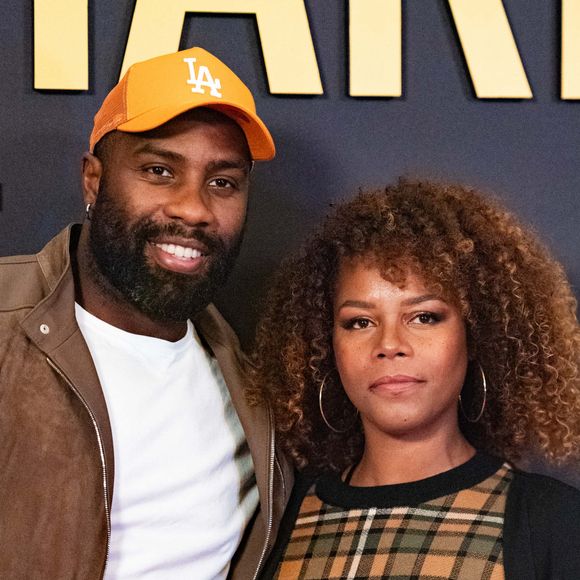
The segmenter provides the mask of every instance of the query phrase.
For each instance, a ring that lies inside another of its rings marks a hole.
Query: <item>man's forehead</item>
[[[195,125],[206,124],[212,126],[224,126],[231,127],[247,145],[245,134],[239,125],[232,119],[219,111],[208,108],[197,108],[186,112],[151,130],[137,133],[125,133],[131,135],[131,134],[138,135],[144,138],[159,138],[169,136],[180,133],[190,128]]]
[[[226,132],[226,138],[233,146],[224,148],[224,153],[231,157],[233,149],[238,149],[240,158],[249,166],[254,166],[245,134],[237,123],[222,113],[208,108],[198,108],[184,113],[178,116],[157,128],[148,131],[135,133],[116,130],[106,134],[94,150],[97,156],[106,157],[105,148],[110,155],[115,151],[124,150],[128,152],[152,152],[170,148],[163,141],[182,135],[203,124],[218,128],[223,127]]]

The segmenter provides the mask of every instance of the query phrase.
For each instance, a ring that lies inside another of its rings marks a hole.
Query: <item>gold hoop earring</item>
[[[323,397],[323,393],[326,381],[330,372],[324,376],[324,377],[320,385],[319,390],[319,408],[321,416],[324,422],[329,429],[336,433],[344,433],[350,430],[356,424],[358,417],[359,411],[356,412],[355,419],[351,425],[344,429],[338,429],[331,425],[326,416],[323,409],[323,402],[322,404]]]
[[[481,409],[475,418],[470,418],[465,411],[462,402],[461,393],[459,396],[459,404],[462,412],[466,420],[471,423],[477,423],[481,418],[484,412],[486,404],[487,398],[487,386],[486,377],[482,367],[480,363],[478,363],[482,381],[483,393],[483,397]]]

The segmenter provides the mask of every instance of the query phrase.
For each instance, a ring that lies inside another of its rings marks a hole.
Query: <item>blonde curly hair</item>
[[[342,258],[371,260],[390,278],[402,275],[410,268],[422,276],[428,286],[459,306],[466,324],[469,354],[486,370],[488,388],[487,403],[481,420],[475,424],[460,420],[461,432],[478,448],[516,462],[528,451],[538,453],[554,464],[571,461],[580,455],[580,385],[579,370],[580,334],[576,316],[576,302],[563,270],[528,228],[524,227],[496,201],[464,186],[404,180],[381,191],[361,192],[355,199],[339,204],[299,254],[283,263],[269,294],[256,336],[254,382],[247,395],[254,403],[266,401],[272,406],[281,445],[300,469],[308,465],[314,468],[340,470],[359,460],[365,443],[360,421],[353,422],[354,409],[343,391],[335,366],[332,342],[334,285]],[[320,382],[325,378],[324,407],[331,424],[347,429],[344,433],[333,432],[323,423],[318,404]]]

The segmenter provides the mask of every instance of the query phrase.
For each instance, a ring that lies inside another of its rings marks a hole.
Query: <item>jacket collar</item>
[[[30,338],[58,368],[83,402],[94,419],[102,440],[109,489],[113,490],[114,472],[114,460],[112,434],[105,400],[90,353],[76,321],[74,308],[75,292],[70,255],[75,249],[80,229],[80,225],[72,225],[51,240],[37,256],[38,262],[50,291],[47,296],[22,320],[22,326]],[[194,323],[198,332],[217,359],[244,431],[254,463],[257,484],[263,511],[269,517],[272,508],[270,494],[273,465],[273,431],[268,410],[264,407],[248,406],[244,393],[245,372],[248,364],[241,351],[237,337],[214,306],[210,305],[195,318]],[[108,501],[112,503],[112,493]]]
[[[90,353],[76,321],[75,312],[75,290],[70,258],[70,252],[74,251],[80,230],[80,226],[74,224],[63,231],[49,242],[36,257],[50,291],[46,297],[24,318],[21,324],[27,334],[40,350],[46,354],[51,364],[63,377],[82,402],[98,430],[105,462],[108,489],[111,491],[114,478],[114,461],[112,435],[106,403]],[[110,492],[108,498],[110,505],[113,499]]]

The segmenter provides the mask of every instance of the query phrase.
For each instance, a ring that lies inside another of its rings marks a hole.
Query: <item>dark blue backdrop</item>
[[[467,182],[497,193],[513,209],[537,229],[566,267],[577,293],[580,285],[580,263],[577,256],[580,243],[580,170],[580,103],[560,101],[560,0],[504,0],[505,6],[534,95],[533,100],[476,100],[447,4],[444,0],[409,0],[404,3],[403,97],[395,99],[349,98],[347,86],[347,2],[307,0],[306,4],[325,93],[315,97],[269,95],[255,20],[249,16],[187,16],[180,46],[202,45],[230,65],[255,93],[258,110],[276,138],[279,156],[272,162],[260,165],[255,173],[247,238],[236,272],[218,302],[246,343],[251,337],[266,279],[282,256],[293,251],[334,200],[353,194],[359,187],[381,186],[402,174]],[[33,90],[33,2],[5,0],[0,21],[0,182],[2,189],[2,210],[0,214],[0,254],[34,252],[68,222],[83,217],[79,179],[80,157],[86,149],[94,112],[119,75],[134,6],[132,0],[102,0],[90,2],[90,90],[82,93]]]

